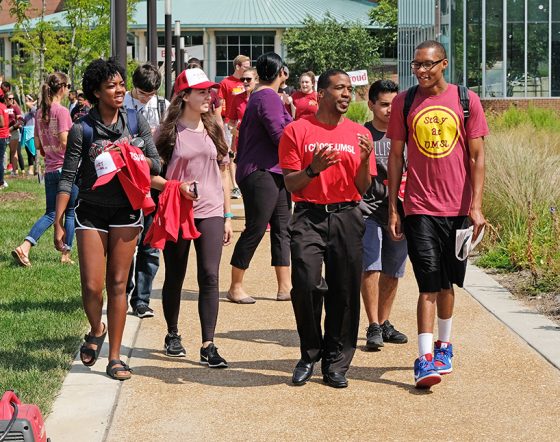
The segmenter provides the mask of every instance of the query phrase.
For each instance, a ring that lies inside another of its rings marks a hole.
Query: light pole
[[[180,20],[175,20],[175,28],[174,32],[175,40],[175,74],[176,78],[182,71],[180,69],[180,46],[181,24]]]
[[[147,0],[147,18],[148,30],[147,34],[148,40],[148,61],[157,67],[157,50],[158,46],[157,27],[157,7],[156,0]]]
[[[127,62],[127,0],[111,0],[111,17],[112,25],[111,40],[112,56],[114,56],[119,64],[126,68]]]
[[[171,59],[172,45],[171,14],[171,0],[165,0],[165,61],[164,59],[165,67],[165,96],[170,100],[172,95],[171,72]]]
[[[180,44],[179,63],[179,72],[182,72],[185,68],[185,54],[184,37],[181,37],[180,40]]]

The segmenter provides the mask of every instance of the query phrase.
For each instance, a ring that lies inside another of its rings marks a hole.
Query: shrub
[[[364,124],[367,121],[371,120],[372,117],[366,101],[361,101],[359,102],[351,102],[348,110],[345,115],[349,119],[360,124]]]
[[[490,124],[494,130],[505,130],[514,129],[523,126],[530,126],[534,128],[544,130],[556,132],[560,132],[560,116],[553,109],[546,109],[529,106],[528,109],[520,109],[511,105],[506,111],[500,114],[496,114],[490,115],[488,119]]]
[[[548,273],[560,270],[560,255],[558,241],[558,221],[550,208],[560,208],[560,141],[556,133],[535,129],[537,124],[544,126],[550,124],[548,114],[539,112],[531,113],[527,112],[528,118],[533,120],[533,124],[522,124],[507,131],[497,130],[487,139],[486,158],[487,167],[484,200],[484,213],[494,228],[496,234],[485,243],[487,251],[481,260],[482,265],[496,265],[496,267],[531,268],[532,272]],[[509,113],[508,119],[502,120],[511,122],[519,118],[519,114],[516,110]],[[502,254],[507,254],[507,263]]]

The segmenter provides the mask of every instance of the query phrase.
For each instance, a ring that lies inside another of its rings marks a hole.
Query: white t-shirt
[[[145,104],[134,98],[132,96],[130,92],[126,92],[124,103],[124,107],[128,109],[133,109],[141,113],[145,117],[153,131],[160,125],[160,111],[158,108],[158,99],[163,98],[155,95]],[[169,101],[165,99],[164,113],[169,108]],[[162,121],[165,115],[161,115]]]

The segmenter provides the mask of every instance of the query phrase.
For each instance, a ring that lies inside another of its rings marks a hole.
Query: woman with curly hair
[[[89,64],[83,75],[83,92],[93,107],[83,120],[73,125],[68,137],[68,146],[64,162],[56,203],[54,244],[57,250],[65,250],[65,233],[62,223],[63,214],[69,204],[72,185],[78,175],[79,194],[76,209],[76,232],[84,309],[91,327],[80,350],[81,362],[87,366],[94,366],[108,331],[109,337],[109,363],[106,369],[107,374],[114,379],[123,380],[131,378],[131,369],[120,359],[120,350],[127,310],[126,286],[128,275],[139,234],[142,228],[143,213],[133,209],[117,176],[103,186],[92,188],[96,180],[95,157],[108,150],[117,149],[114,143],[130,141],[137,135],[134,145],[140,145],[150,169],[150,175],[158,175],[160,167],[159,158],[152,139],[150,126],[142,115],[137,115],[138,134],[131,133],[127,113],[122,107],[126,90],[124,69],[113,59],[106,60],[98,59]],[[104,287],[107,293],[107,326],[102,321],[103,292]]]
[[[226,166],[229,161],[228,150],[223,131],[210,111],[211,89],[219,87],[217,83],[210,82],[203,71],[197,67],[183,71],[177,78],[174,90],[175,94],[156,138],[156,144],[165,170],[164,177],[152,177],[152,187],[163,191],[168,180],[182,182],[179,189],[182,197],[193,201],[194,224],[201,236],[193,240],[197,258],[197,272],[199,291],[198,308],[202,332],[202,346],[200,350],[200,363],[211,368],[224,368],[228,366],[226,360],[220,356],[213,342],[218,313],[219,295],[219,268],[223,246],[230,244],[233,232],[231,223],[229,178],[226,173]],[[183,357],[186,353],[178,333],[178,320],[183,282],[185,277],[191,240],[183,238],[183,234],[179,233],[177,242],[167,241],[163,250],[165,265],[165,276],[162,292],[163,311],[167,324],[168,332],[165,338],[165,355],[173,357]]]
[[[35,146],[45,158],[45,173],[46,209],[44,215],[35,223],[22,243],[12,251],[12,255],[18,264],[27,267],[31,266],[29,255],[31,248],[36,245],[39,239],[43,234],[54,222],[56,197],[67,145],[68,132],[72,126],[69,110],[61,104],[62,99],[68,95],[69,80],[66,74],[59,72],[55,72],[48,77],[41,89],[41,103],[36,117],[37,123],[35,127]],[[74,235],[74,207],[78,191],[77,186],[70,186],[69,191],[69,198],[64,217],[65,237],[65,244],[60,250],[62,254],[61,263],[73,263],[70,256]]]

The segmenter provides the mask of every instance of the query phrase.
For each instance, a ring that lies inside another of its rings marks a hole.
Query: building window
[[[549,74],[549,3],[542,0],[528,0],[527,5],[528,20],[527,27],[527,53],[529,54],[527,66],[527,96],[532,97],[547,97],[550,95]]]
[[[466,31],[467,41],[467,86],[479,95],[482,95],[482,9],[481,0],[467,0],[467,27]]]
[[[251,63],[254,64],[257,58],[264,53],[274,51],[274,46],[275,32],[249,33],[242,33],[216,32],[216,79],[217,81],[229,75],[233,68],[232,62],[237,55],[246,55],[251,59]]]
[[[503,0],[486,0],[486,49],[485,86],[484,97],[504,97],[504,69],[505,69],[503,57]]]
[[[552,69],[551,74],[551,96],[556,97],[560,97],[560,63],[557,62],[560,60],[560,3],[556,2],[552,2],[552,35],[551,48],[552,54],[551,58],[554,62],[550,65]]]
[[[203,45],[203,32],[181,32],[181,35],[184,39],[185,47],[187,47]],[[158,32],[158,47],[165,47],[165,34],[162,32]],[[172,40],[172,46],[176,45],[175,44],[174,36]]]
[[[508,0],[507,11],[507,97],[518,97],[525,96],[525,44],[524,19],[525,13],[524,0]]]
[[[448,50],[448,57],[450,57],[449,79],[453,83],[460,84],[464,84],[464,65],[463,60],[464,48],[463,39],[464,35],[463,18],[463,0],[456,0],[451,6],[451,19],[450,44]]]

